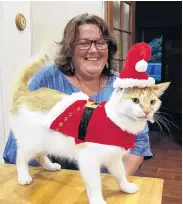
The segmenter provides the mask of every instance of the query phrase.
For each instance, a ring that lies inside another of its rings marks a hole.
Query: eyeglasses
[[[103,39],[99,39],[94,41],[87,39],[79,39],[77,42],[77,47],[81,50],[89,50],[92,44],[93,43],[94,43],[97,49],[100,50],[104,50],[108,48],[108,43],[107,41]]]

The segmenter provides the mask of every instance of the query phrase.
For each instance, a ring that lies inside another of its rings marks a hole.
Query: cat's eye
[[[151,100],[150,104],[153,105],[156,103],[156,100]]]
[[[138,102],[140,102],[138,98],[132,98],[133,103],[138,104],[140,103]]]
[[[124,89],[121,88],[117,88],[117,92],[120,92]]]

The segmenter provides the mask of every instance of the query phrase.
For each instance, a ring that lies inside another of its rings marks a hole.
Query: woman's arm
[[[153,155],[150,149],[149,134],[149,129],[147,125],[146,125],[143,131],[142,131],[136,135],[135,147],[134,149],[130,149],[130,151],[126,154],[125,155],[123,159],[124,164],[126,172],[126,175],[133,175],[137,174],[138,169],[139,169],[143,162],[145,157],[151,158]]]
[[[144,157],[143,156],[139,156],[132,154],[129,152],[123,157],[123,161],[126,173],[127,176],[131,176],[135,175],[138,170],[144,159]]]

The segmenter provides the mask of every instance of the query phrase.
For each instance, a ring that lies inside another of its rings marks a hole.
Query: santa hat
[[[127,88],[138,87],[140,88],[149,87],[155,84],[155,80],[152,78],[148,76],[147,72],[148,62],[151,56],[151,50],[150,46],[146,43],[145,42],[141,42],[136,44],[131,48],[127,54],[125,61],[123,70],[119,75],[119,76],[114,82],[113,87],[116,88]]]

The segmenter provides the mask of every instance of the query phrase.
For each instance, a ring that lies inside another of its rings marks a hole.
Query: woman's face
[[[104,49],[97,49],[95,45],[95,43],[92,43],[90,48],[88,49],[81,49],[87,47],[86,40],[82,40],[84,39],[93,40],[91,41],[99,40],[98,43],[98,47],[103,46],[104,40],[100,35],[99,29],[96,25],[90,24],[84,24],[86,25],[81,25],[78,27],[79,33],[76,46],[73,52],[72,61],[73,65],[76,70],[76,73],[79,73],[83,75],[90,76],[99,76],[104,68],[105,64],[107,63],[108,55],[108,48]]]

